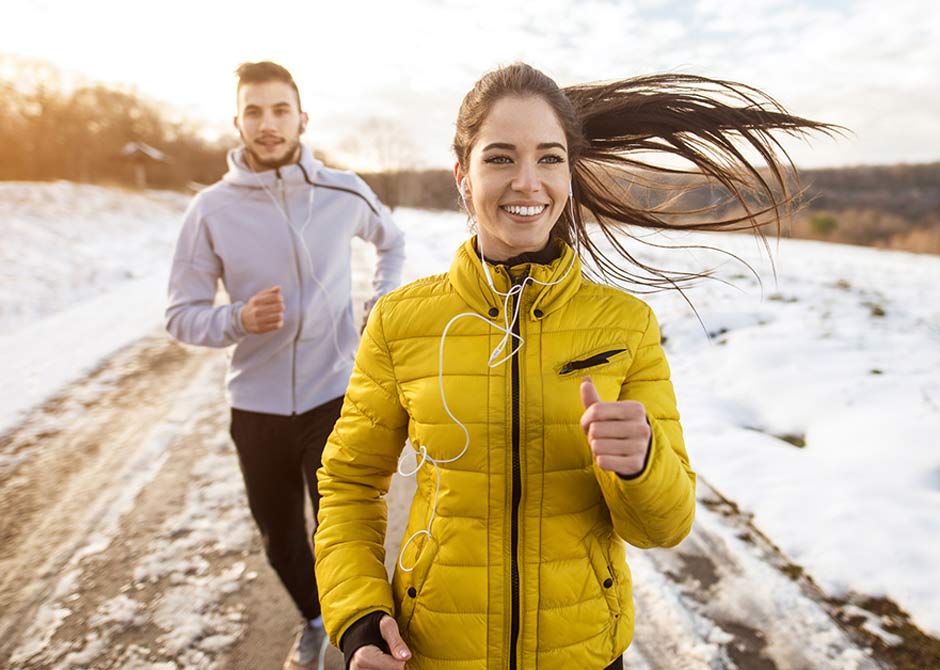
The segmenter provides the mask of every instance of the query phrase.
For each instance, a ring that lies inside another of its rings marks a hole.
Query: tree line
[[[229,138],[215,142],[205,139],[204,127],[131,90],[95,83],[66,86],[61,71],[47,63],[5,57],[0,59],[0,138],[5,151],[0,167],[0,180],[68,180],[97,183],[133,185],[135,177],[133,161],[120,154],[129,142],[142,142],[164,153],[168,158],[167,162],[147,161],[148,185],[155,188],[184,189],[192,182],[211,183],[224,171],[226,150],[235,143]]]
[[[188,190],[217,181],[226,171],[225,154],[235,143],[234,135],[211,141],[206,127],[132,90],[95,83],[65,85],[61,71],[46,63],[0,56],[0,141],[6,152],[0,166],[0,180],[58,180],[134,186],[140,168],[120,153],[129,142],[141,142],[165,154],[166,162],[144,159],[148,187]],[[940,253],[940,162],[930,164],[852,167],[800,171],[802,209],[791,221],[784,235]],[[458,206],[452,171],[407,169],[407,147],[401,147],[401,131],[392,121],[372,121],[363,128],[370,144],[361,151],[384,147],[377,155],[383,171],[361,175],[387,206],[455,210]],[[683,193],[672,205],[686,210],[718,204],[728,195],[713,184],[690,178],[672,176],[666,190],[643,187],[643,178],[629,188],[630,197],[639,198],[646,204],[659,203],[679,190]],[[329,165],[343,167],[320,152],[315,154]],[[657,176],[655,180],[662,185],[666,178]]]

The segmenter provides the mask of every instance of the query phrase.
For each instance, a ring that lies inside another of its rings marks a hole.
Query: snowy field
[[[940,454],[935,447],[940,429],[940,301],[936,300],[940,258],[799,241],[782,241],[774,250],[776,282],[761,248],[749,236],[711,235],[703,243],[730,250],[754,263],[764,280],[761,286],[740,263],[706,251],[663,250],[636,244],[636,255],[662,267],[697,271],[719,265],[718,277],[732,284],[706,280],[688,293],[706,327],[677,293],[661,293],[646,297],[660,317],[693,466],[708,482],[754,517],[754,523],[832,595],[855,593],[888,596],[911,613],[916,623],[935,636],[940,630]],[[186,196],[156,192],[139,194],[84,185],[0,183],[3,270],[0,279],[0,372],[6,382],[0,391],[0,433],[16,424],[27,411],[125,345],[160,328],[168,265]],[[407,280],[447,270],[454,249],[468,235],[464,218],[455,214],[400,210],[394,216],[409,236]],[[671,243],[702,243],[703,237],[681,236]]]

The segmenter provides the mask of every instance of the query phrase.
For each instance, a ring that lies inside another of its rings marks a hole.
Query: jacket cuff
[[[231,329],[236,338],[242,338],[248,335],[247,331],[244,327],[241,317],[241,313],[245,305],[243,302],[237,302],[232,304],[230,308],[231,322]]]
[[[365,646],[374,645],[385,653],[390,655],[390,649],[381,634],[379,623],[387,613],[383,611],[373,611],[359,619],[350,626],[343,635],[340,642],[340,647],[343,653],[345,666],[348,670],[353,656],[358,649]]]

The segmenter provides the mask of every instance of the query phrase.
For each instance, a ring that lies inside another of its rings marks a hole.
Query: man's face
[[[277,81],[268,82],[243,84],[238,92],[238,113],[234,121],[246,148],[248,165],[256,171],[275,168],[298,161],[300,153],[300,136],[307,121],[307,115],[299,110],[297,95],[288,83]]]

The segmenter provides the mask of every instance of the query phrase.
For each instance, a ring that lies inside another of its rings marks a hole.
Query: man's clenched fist
[[[269,332],[279,329],[283,326],[284,303],[279,286],[275,286],[256,293],[242,308],[240,317],[244,328],[248,333],[259,334]]]

